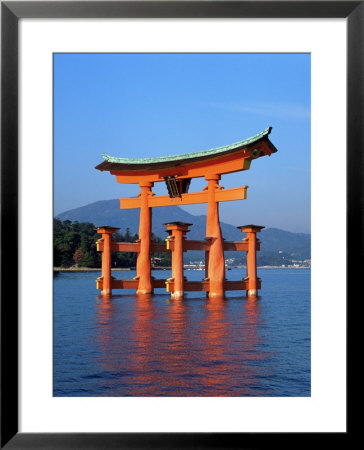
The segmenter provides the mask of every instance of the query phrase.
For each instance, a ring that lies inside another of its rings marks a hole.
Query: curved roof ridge
[[[264,130],[256,135],[241,141],[231,144],[224,146],[201,151],[180,154],[149,158],[127,158],[115,157],[105,154],[102,155],[105,161],[110,163],[131,164],[145,164],[152,163],[173,161],[192,158],[201,157],[222,153],[231,150],[251,144],[257,141],[270,134],[272,127],[269,127]]]

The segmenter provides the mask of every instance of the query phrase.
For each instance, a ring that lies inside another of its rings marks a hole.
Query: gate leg
[[[112,241],[111,235],[116,232],[120,228],[105,226],[97,228],[97,232],[102,235],[101,241],[103,245],[102,256],[102,273],[101,277],[102,281],[102,286],[101,295],[106,296],[110,296],[112,293],[112,286],[111,265]]]
[[[258,242],[256,237],[256,233],[261,231],[265,226],[249,225],[244,226],[238,227],[243,232],[247,233],[248,246],[247,257],[247,276],[246,280],[248,284],[247,295],[250,298],[256,298],[258,295],[258,279],[257,274],[256,253]]]
[[[174,281],[174,288],[171,293],[171,297],[177,299],[183,298],[184,294],[184,279],[183,256],[183,243],[185,234],[188,232],[188,227],[192,224],[181,222],[173,222],[164,224],[171,235],[171,241],[173,242],[172,257],[172,277]]]
[[[219,206],[215,196],[216,189],[221,189],[218,182],[220,178],[220,175],[209,175],[204,178],[209,182],[207,188],[208,194],[207,218],[206,229],[206,237],[211,239],[211,244],[209,253],[208,264],[209,292],[209,297],[224,297],[225,266],[225,263],[223,247],[223,242],[219,219]]]
[[[150,182],[139,183],[141,190],[140,196],[141,200],[140,215],[139,229],[140,251],[137,258],[136,272],[139,279],[137,294],[148,294],[153,293],[153,289],[151,273],[150,246],[151,248],[151,233],[152,211],[148,204],[148,200],[152,193],[151,188],[154,183]]]

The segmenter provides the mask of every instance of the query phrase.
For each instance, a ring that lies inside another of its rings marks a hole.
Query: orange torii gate
[[[221,297],[229,287],[225,279],[224,243],[221,231],[219,217],[219,202],[246,199],[247,186],[225,189],[219,183],[222,174],[248,170],[253,159],[272,154],[277,150],[268,137],[271,131],[271,127],[256,135],[245,140],[226,146],[203,151],[156,158],[120,158],[103,155],[104,161],[95,168],[101,171],[107,171],[116,176],[118,183],[138,183],[141,189],[138,198],[120,198],[120,209],[140,208],[139,241],[135,244],[127,244],[132,250],[122,250],[126,243],[111,243],[111,236],[118,228],[102,227],[97,230],[103,235],[98,249],[103,250],[103,261],[102,277],[98,279],[98,288],[102,289],[102,294],[109,295],[113,288],[126,288],[135,287],[138,294],[151,294],[154,287],[162,287],[160,281],[156,282],[151,275],[151,265],[150,254],[156,244],[151,242],[152,215],[152,207],[203,203],[207,203],[206,238],[208,243],[201,241],[205,250],[206,284],[204,289],[194,289],[208,291],[209,297]],[[138,251],[137,276],[133,283],[116,283],[111,278],[110,253],[113,249],[121,251]],[[257,280],[255,254],[257,247],[256,234],[262,227],[252,225],[241,228],[247,233],[247,277],[244,285],[239,288],[246,288],[249,297],[255,297],[260,286]],[[170,223],[168,229],[173,237],[175,250],[179,248],[172,270],[180,279],[180,270],[175,268],[182,265],[183,272],[183,252],[188,246],[182,244],[183,236],[187,231],[186,224]],[[208,184],[202,192],[188,193],[191,178],[204,177]],[[168,196],[155,196],[152,191],[155,182],[166,182]],[[177,296],[181,296],[175,280],[167,282],[167,287]],[[161,247],[158,251],[164,251]]]

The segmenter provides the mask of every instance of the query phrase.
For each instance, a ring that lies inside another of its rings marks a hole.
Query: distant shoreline
[[[53,271],[56,272],[82,272],[97,271],[101,271],[101,268],[93,268],[81,267],[77,268],[73,267],[66,268],[60,267],[53,267]],[[130,268],[112,268],[112,271],[128,271],[133,270]]]
[[[259,266],[256,268],[261,269],[311,269],[311,267],[303,266],[296,267],[288,266],[290,267],[274,266]]]
[[[53,270],[55,272],[90,272],[97,271],[101,272],[101,268],[93,268],[81,267],[77,268],[73,267],[67,268],[58,267],[54,267]],[[293,269],[297,270],[302,269],[312,269],[309,267],[292,267],[272,266],[258,266],[258,269]],[[128,271],[135,270],[135,268],[112,268],[111,271]],[[171,270],[171,267],[156,267],[151,270]],[[185,270],[197,270],[201,271],[201,269],[189,268],[185,268]],[[233,267],[232,269],[246,269],[245,267],[241,268],[237,267]]]

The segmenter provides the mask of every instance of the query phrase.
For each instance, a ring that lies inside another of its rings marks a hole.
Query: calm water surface
[[[183,301],[171,300],[164,290],[158,289],[153,297],[144,299],[135,295],[133,291],[120,291],[108,301],[97,296],[95,281],[99,272],[57,273],[54,277],[54,396],[310,396],[310,269],[258,269],[263,285],[260,298],[255,301],[247,300],[243,291],[230,292],[224,301],[209,301],[202,293],[189,293]],[[242,279],[242,269],[233,269],[227,272],[227,279]],[[198,280],[204,277],[203,271],[186,271],[187,279]],[[132,278],[136,272],[113,272],[114,278]],[[152,271],[155,278],[168,278],[170,271]]]

